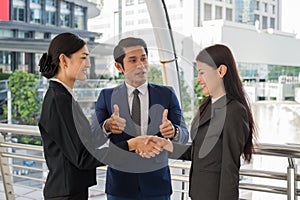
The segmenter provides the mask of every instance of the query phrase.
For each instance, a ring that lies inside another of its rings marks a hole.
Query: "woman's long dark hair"
[[[236,100],[243,104],[246,109],[248,116],[249,120],[249,124],[250,134],[247,141],[243,151],[243,156],[244,160],[249,162],[251,159],[253,151],[253,139],[256,139],[256,129],[249,101],[248,100],[241,81],[239,77],[237,69],[235,60],[231,51],[226,45],[217,44],[206,48],[199,53],[196,58],[196,61],[202,62],[216,69],[222,64],[227,66],[227,72],[224,77],[223,80],[225,88],[226,94]]]
[[[76,52],[82,48],[86,43],[83,39],[72,33],[66,32],[58,35],[51,41],[47,53],[44,53],[39,62],[40,69],[41,75],[47,78],[51,78],[53,77],[57,74],[59,67],[59,57],[62,53],[63,54],[70,58],[72,54]]]

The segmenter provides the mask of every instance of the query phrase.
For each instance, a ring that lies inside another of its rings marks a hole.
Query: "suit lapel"
[[[120,117],[126,118],[130,117],[129,105],[128,100],[127,88],[125,84],[124,82],[123,84],[117,87],[113,90],[111,101],[111,109],[113,114],[113,105],[116,104],[119,106]]]
[[[159,126],[161,125],[162,119],[162,115],[164,108],[161,104],[164,99],[158,94],[156,88],[155,90],[155,85],[151,84],[148,84],[149,100],[149,109],[148,116],[149,114],[148,123],[147,135],[151,135],[155,134],[159,132]]]
[[[208,154],[209,154],[216,144],[221,136],[223,129],[226,117],[227,110],[226,103],[227,105],[227,100],[226,96],[222,97],[218,101],[213,104],[210,103],[210,107],[209,105],[207,109],[211,110],[210,119],[209,125],[205,134],[205,137],[199,151],[199,158],[203,158]],[[203,117],[210,117],[205,115],[204,115]]]
[[[115,88],[112,94],[111,102],[111,106],[112,112],[113,114],[113,105],[116,104],[119,106],[119,116],[125,119],[126,119],[126,126],[124,132],[125,133],[132,136],[137,136],[136,130],[134,126],[134,123],[131,118],[129,107],[128,99],[127,88],[125,83],[123,83],[123,84]]]
[[[201,126],[211,119],[211,102],[209,102],[207,106],[200,110],[199,108],[192,122],[191,127],[191,139],[193,140],[198,134],[198,130],[200,126]]]

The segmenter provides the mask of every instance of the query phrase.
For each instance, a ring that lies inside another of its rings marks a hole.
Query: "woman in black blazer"
[[[253,149],[253,141],[255,133],[255,126],[249,103],[245,97],[245,93],[241,82],[239,78],[234,58],[229,48],[223,45],[213,45],[201,51],[196,57],[198,76],[196,81],[201,84],[203,93],[208,96],[202,103],[192,123],[191,129],[192,145],[181,145],[173,143],[174,147],[171,157],[192,161],[190,172],[190,182],[189,195],[194,200],[238,200],[240,158],[242,154],[245,161],[250,162]]]
[[[40,71],[45,78],[50,78],[49,87],[44,98],[40,120],[38,125],[41,133],[43,144],[45,158],[49,171],[44,189],[44,195],[45,199],[53,199],[57,200],[76,199],[81,200],[88,199],[88,187],[96,184],[96,167],[102,164],[90,154],[80,138],[80,134],[88,132],[90,127],[89,121],[85,117],[79,105],[75,100],[76,98],[72,90],[74,85],[75,80],[85,80],[87,77],[87,70],[90,66],[89,53],[88,49],[84,40],[77,36],[71,33],[63,33],[55,37],[51,42],[49,46],[48,53],[44,53],[39,63]]]
[[[98,149],[97,132],[93,132],[89,122],[82,111],[73,92],[73,87],[76,80],[85,80],[87,77],[87,70],[90,66],[89,52],[85,41],[81,38],[71,33],[63,33],[56,36],[51,42],[47,53],[44,53],[39,63],[41,74],[50,80],[48,89],[44,98],[40,120],[38,125],[42,138],[45,158],[49,171],[44,189],[44,196],[46,200],[88,200],[88,187],[96,184],[96,167],[106,164],[126,162],[126,159],[130,159],[131,154],[124,150],[132,149],[150,152],[151,156],[157,154],[164,146],[155,144],[144,145],[145,141],[145,137],[137,137],[127,141],[121,142],[108,148]],[[99,124],[95,124],[97,131]],[[99,141],[103,144],[105,141]],[[157,142],[159,139],[154,138]]]

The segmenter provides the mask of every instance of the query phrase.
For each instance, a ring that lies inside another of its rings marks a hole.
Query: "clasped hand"
[[[131,139],[127,141],[128,145],[130,151],[134,151],[144,158],[150,158],[155,156],[165,149],[171,152],[172,145],[173,144],[169,141],[165,139],[174,137],[175,129],[171,122],[167,119],[168,111],[166,108],[163,113],[162,119],[162,123],[159,128],[161,133],[164,138],[159,137],[155,136],[139,136]],[[126,119],[119,117],[119,108],[117,104],[113,105],[114,111],[110,118],[108,119],[104,125],[105,130],[114,134],[121,134],[124,130],[126,126]]]

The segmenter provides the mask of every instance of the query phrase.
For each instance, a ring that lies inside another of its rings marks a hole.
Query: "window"
[[[205,2],[204,7],[204,20],[211,20],[212,18],[212,12],[211,9],[212,11],[212,6],[210,4],[206,4]]]
[[[145,18],[146,19],[140,19],[138,20],[138,24],[148,24],[149,22],[149,20]]]
[[[127,20],[125,23],[126,26],[133,26],[134,25],[134,21],[132,20]]]
[[[30,22],[35,23],[41,23],[41,9],[39,8],[35,8],[37,9],[30,9]]]
[[[74,27],[78,29],[82,29],[83,31],[84,27],[84,8],[79,6],[75,6],[75,11],[74,15],[75,13],[74,23]]]
[[[9,72],[11,71],[11,53],[6,51],[0,51],[0,73]]]
[[[13,12],[14,10],[14,20],[17,21],[23,21],[24,23],[25,19],[25,8],[19,7],[14,7]]]
[[[129,6],[134,5],[134,0],[126,0],[126,6]]]
[[[12,38],[13,36],[13,31],[11,30],[6,30],[0,29],[0,38],[8,38],[6,37]]]
[[[268,18],[265,16],[263,16],[262,19],[262,29],[267,29],[268,27]]]
[[[226,8],[226,20],[231,21],[233,21],[232,16],[232,9],[228,8]]]
[[[61,8],[60,21],[60,25],[66,27],[70,27],[70,3],[68,2],[62,1],[61,4]]]
[[[134,14],[134,10],[127,10],[125,13],[125,15],[133,15]]]
[[[29,31],[18,31],[18,38],[33,38],[33,32]]]
[[[0,51],[0,64],[10,64],[11,62],[11,56],[9,52],[5,51]]]
[[[276,13],[276,9],[275,5],[272,5],[272,14],[275,14]]]
[[[55,0],[46,0],[46,24],[49,25],[56,25],[56,9],[55,4],[56,6]]]
[[[264,12],[268,12],[268,4],[266,3],[264,3]]]
[[[215,19],[222,19],[222,7],[218,6],[216,6],[215,9]]]
[[[270,28],[276,29],[275,28],[275,18],[272,18],[271,16],[270,21]]]
[[[30,0],[30,22],[33,23],[41,23],[41,9],[40,0]]]
[[[254,26],[255,24],[255,23],[259,23],[260,21],[260,16],[258,14],[254,14]]]
[[[259,11],[260,9],[260,2],[258,1],[256,1],[256,10]]]
[[[34,36],[35,34],[35,39],[44,39],[44,33],[40,32],[35,32]]]
[[[46,24],[51,25],[55,25],[56,17],[56,13],[51,11],[46,11]]]
[[[46,6],[55,7],[56,5],[56,1],[54,0],[46,0]]]

